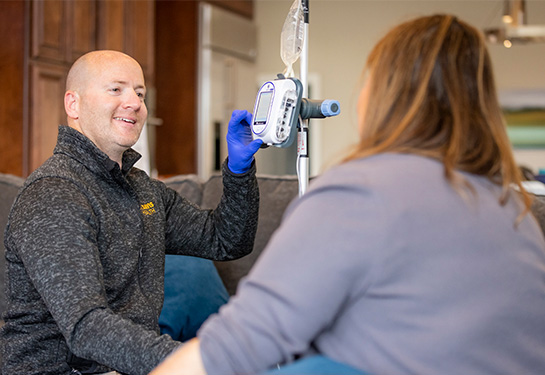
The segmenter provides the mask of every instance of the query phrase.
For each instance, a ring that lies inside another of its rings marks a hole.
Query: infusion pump
[[[253,139],[263,139],[263,148],[272,145],[279,147],[289,147],[294,140],[300,120],[304,120],[312,118],[322,118],[339,115],[340,111],[340,103],[335,100],[310,100],[302,97],[303,86],[297,78],[285,78],[280,75],[277,80],[269,81],[262,85],[257,95],[251,125]]]
[[[301,102],[302,93],[303,89],[300,81],[294,78],[282,78],[273,81],[269,81],[262,85],[257,95],[251,124],[252,134],[254,139],[262,139],[264,144],[268,146],[273,145],[277,147],[289,147],[293,141],[296,132]]]

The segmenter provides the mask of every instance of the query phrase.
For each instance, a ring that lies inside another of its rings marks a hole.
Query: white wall
[[[338,99],[341,103],[342,111],[339,116],[325,120],[316,120],[312,127],[319,127],[320,139],[319,144],[311,144],[312,148],[320,150],[320,171],[338,160],[357,137],[355,104],[358,93],[358,80],[368,53],[381,36],[392,26],[414,17],[436,13],[451,13],[480,29],[500,26],[503,0],[484,0],[476,1],[454,0],[430,0],[426,1],[400,0],[310,0],[309,49],[309,75],[316,75],[320,80],[321,99]],[[489,49],[493,60],[499,90],[526,88],[545,89],[545,48],[545,44],[515,45],[509,50],[499,45],[490,45]],[[257,71],[259,76],[281,73],[284,68],[280,55],[280,31],[293,0],[255,0],[255,17],[258,28],[258,50]],[[545,24],[545,0],[528,0],[527,6],[528,24]],[[545,151],[527,151],[517,157],[521,163],[525,162],[526,155],[530,154],[530,165],[534,168],[545,168]]]

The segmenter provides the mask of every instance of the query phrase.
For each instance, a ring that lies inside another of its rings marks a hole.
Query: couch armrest
[[[545,196],[536,195],[535,197],[534,195],[534,200],[531,207],[531,210],[542,230],[545,234]]]
[[[4,285],[5,257],[4,236],[4,232],[12,205],[18,193],[24,182],[23,178],[11,175],[0,173],[0,286],[0,314],[2,314],[6,307],[5,291],[3,285]]]

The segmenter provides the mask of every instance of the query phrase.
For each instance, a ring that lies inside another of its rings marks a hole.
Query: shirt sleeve
[[[38,181],[26,188],[18,199],[10,221],[10,242],[17,245],[16,252],[41,300],[45,304],[72,352],[79,357],[90,359],[123,372],[134,374],[146,374],[167,355],[180,345],[164,335],[160,336],[155,332],[138,325],[109,309],[106,294],[100,257],[96,240],[99,227],[92,208],[86,197],[71,183],[60,183],[54,178],[47,178]],[[53,188],[55,194],[49,194]]]
[[[290,361],[294,355],[307,352],[316,339],[334,326],[337,318],[351,301],[364,293],[371,279],[370,271],[373,257],[369,250],[376,245],[372,243],[379,240],[377,218],[365,211],[375,212],[372,194],[361,189],[325,185],[311,190],[288,207],[289,212],[247,278],[243,280],[235,296],[220,310],[220,314],[206,322],[198,334],[201,344],[202,357],[207,373],[238,374],[259,372],[276,364]],[[365,244],[361,243],[361,237],[369,239]]]
[[[236,259],[248,254],[252,251],[257,229],[257,222],[259,210],[259,190],[256,175],[255,161],[247,173],[239,175],[233,174],[228,169],[225,161],[223,167],[223,194],[217,207],[213,210],[203,210],[194,205],[190,204],[173,190],[167,189],[165,193],[166,201],[167,228],[166,235],[166,252],[170,254],[178,254],[189,255],[216,260],[229,260]]]

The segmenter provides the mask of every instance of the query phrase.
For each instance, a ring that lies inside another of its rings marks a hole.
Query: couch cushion
[[[260,204],[257,233],[252,253],[238,260],[222,262],[215,262],[216,266],[221,277],[224,282],[228,292],[232,295],[235,293],[239,280],[248,273],[250,269],[257,259],[268,242],[272,234],[278,227],[280,223],[284,212],[289,203],[298,195],[298,181],[296,176],[270,176],[262,175],[257,177],[260,191]],[[221,176],[213,176],[204,184],[202,208],[215,208],[220,200],[223,188]]]
[[[6,306],[5,293],[3,285],[4,280],[5,262],[4,232],[10,209],[18,193],[25,180],[19,177],[0,173],[0,285],[2,285],[0,288],[0,314],[4,312]]]
[[[169,187],[175,190],[190,201],[200,206],[202,202],[202,190],[204,185],[197,175],[193,174],[189,174],[183,175],[174,176],[164,180],[164,183]]]
[[[536,195],[534,198],[532,205],[531,210],[542,230],[545,234],[545,196]]]

